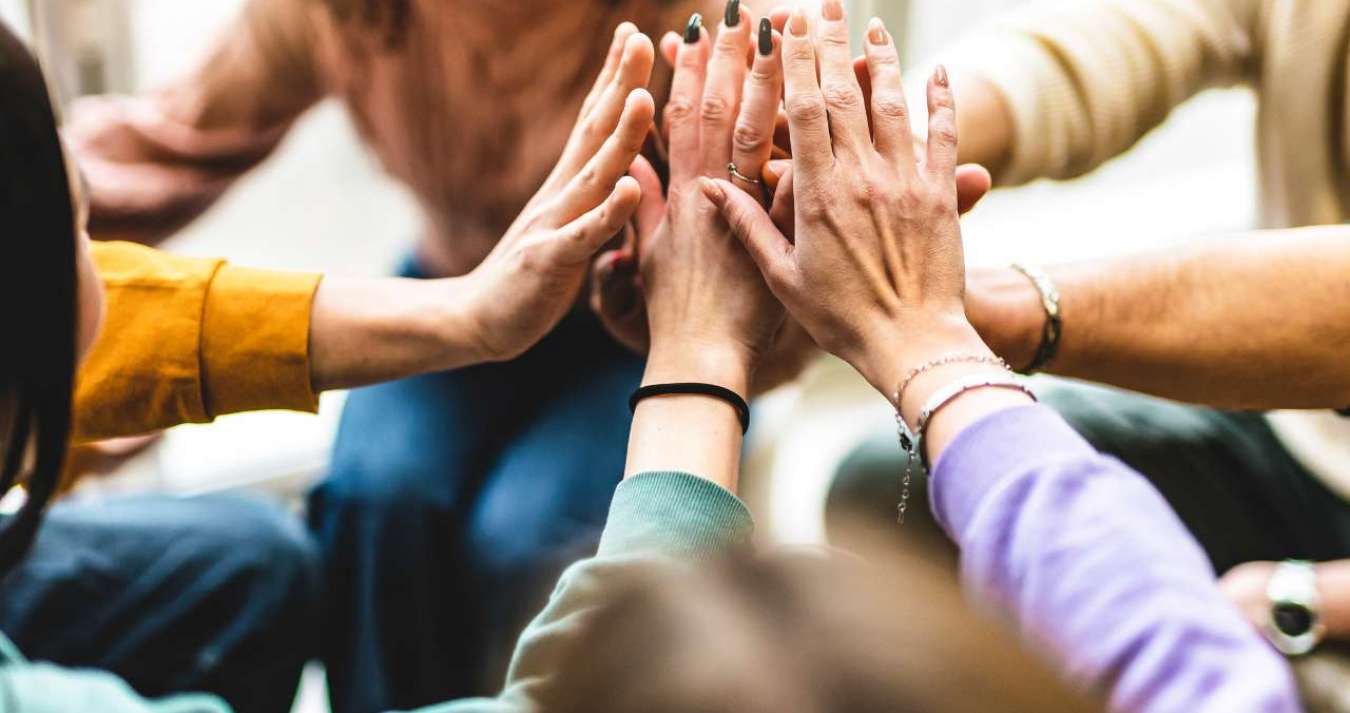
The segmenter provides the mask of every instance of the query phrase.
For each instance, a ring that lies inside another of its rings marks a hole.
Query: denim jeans
[[[185,499],[154,496],[55,505],[49,512],[29,556],[0,582],[0,627],[31,661],[48,661],[65,667],[103,669],[119,676],[149,698],[184,692],[215,693],[229,702],[237,713],[285,713],[291,709],[303,663],[317,653],[320,568],[317,549],[298,519],[270,505],[250,499],[222,496]]]
[[[630,419],[626,397],[640,383],[643,361],[608,338],[592,314],[575,311],[533,349],[512,362],[488,364],[355,390],[348,396],[329,476],[310,495],[310,519],[325,558],[329,597],[324,646],[334,713],[368,713],[496,692],[519,631],[546,601],[549,589],[566,565],[594,552],[613,490],[621,478]],[[404,276],[421,277],[411,265]]]

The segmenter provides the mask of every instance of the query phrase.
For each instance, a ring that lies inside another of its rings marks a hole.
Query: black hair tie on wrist
[[[741,424],[743,434],[748,431],[750,420],[750,409],[745,399],[732,390],[720,386],[704,383],[673,383],[651,385],[639,388],[632,395],[629,401],[630,411],[635,412],[638,404],[643,400],[651,397],[667,395],[703,395],[723,400],[734,408]]]

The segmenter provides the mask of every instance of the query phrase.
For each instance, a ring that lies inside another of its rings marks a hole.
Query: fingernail
[[[729,0],[726,6],[724,20],[726,27],[733,28],[739,25],[740,19],[740,8],[741,0]]]
[[[806,17],[800,9],[793,11],[788,22],[787,28],[791,34],[801,37],[806,35],[808,30],[808,25]]]
[[[825,0],[822,6],[822,15],[826,20],[835,21],[842,20],[844,16],[844,12],[842,4],[840,0]]]
[[[765,17],[760,20],[758,32],[758,49],[761,56],[770,56],[773,51],[773,31],[772,24],[769,18]]]
[[[698,13],[694,13],[690,18],[684,32],[683,40],[687,44],[696,44],[701,38],[702,16]]]
[[[868,34],[869,41],[873,44],[879,46],[887,44],[887,33],[883,21],[879,18],[873,17],[869,23]]]
[[[949,87],[949,75],[944,65],[940,64],[935,68],[934,78],[937,84],[942,87]]]
[[[719,206],[724,202],[725,196],[720,186],[710,179],[706,177],[700,177],[700,186],[705,196]]]

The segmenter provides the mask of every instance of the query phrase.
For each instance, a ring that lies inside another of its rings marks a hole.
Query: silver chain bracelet
[[[986,364],[1011,371],[1005,360],[994,356],[969,354],[950,354],[927,361],[911,370],[897,389],[895,397],[898,442],[906,456],[906,461],[901,474],[901,490],[900,499],[897,507],[899,524],[904,525],[915,469],[916,460],[922,462],[922,456],[918,449],[920,440],[904,421],[901,411],[902,399],[907,389],[917,377],[938,367],[961,363],[973,363]]]

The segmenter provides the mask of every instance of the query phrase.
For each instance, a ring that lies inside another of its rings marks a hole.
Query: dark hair
[[[589,583],[604,599],[577,620],[584,633],[546,653],[547,661],[516,661],[549,672],[537,680],[532,690],[549,713],[854,713],[858,711],[903,711],[907,713],[980,713],[994,709],[1008,713],[1101,713],[1102,704],[1068,691],[1050,669],[1021,649],[1010,632],[967,607],[951,571],[915,549],[894,546],[894,532],[859,534],[853,541],[867,541],[866,557],[803,555],[757,556],[747,553],[688,566],[651,564],[642,572],[633,567],[590,575],[606,580]]]
[[[28,499],[19,511],[0,525],[0,575],[10,570],[29,550],[43,514],[59,484],[71,425],[71,407],[76,355],[77,283],[75,230],[76,217],[54,111],[41,68],[26,46],[0,21],[0,218],[6,225],[0,233],[0,307],[3,311],[5,342],[0,351],[0,495],[10,492],[34,455],[26,483]]]

